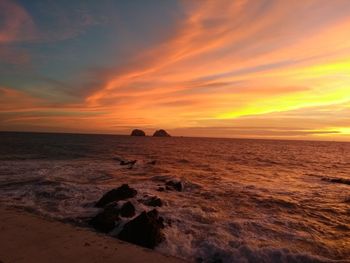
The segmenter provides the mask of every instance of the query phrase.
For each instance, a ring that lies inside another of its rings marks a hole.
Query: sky
[[[127,134],[134,128],[140,128],[151,134],[155,129],[164,128],[173,135],[187,136],[284,139],[331,140],[350,141],[350,0],[311,0],[295,1],[273,0],[211,0],[205,1],[177,0],[89,0],[83,1],[59,0],[0,0],[0,131],[34,131]]]

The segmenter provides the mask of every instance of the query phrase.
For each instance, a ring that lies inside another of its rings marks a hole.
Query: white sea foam
[[[49,143],[43,141],[48,152],[37,147],[33,151],[7,147],[7,153],[0,149],[0,199],[2,204],[20,207],[54,218],[81,223],[98,212],[93,204],[107,191],[125,182],[138,190],[138,195],[130,201],[136,206],[137,213],[150,208],[137,201],[146,196],[159,196],[165,204],[158,209],[167,224],[164,233],[167,239],[156,248],[160,252],[181,257],[194,262],[345,262],[350,256],[349,246],[350,234],[350,186],[321,180],[324,176],[349,179],[350,171],[350,144],[287,142],[211,139],[165,138],[160,140],[112,136],[88,137],[71,139],[67,137],[52,150]],[[184,186],[183,191],[156,191],[169,180],[181,180]],[[116,158],[138,161],[133,167],[121,166]],[[127,221],[125,219],[114,232],[115,235]],[[83,152],[76,151],[80,147],[84,148]],[[65,150],[60,152],[59,144]],[[74,148],[74,155],[69,151]],[[155,159],[157,164],[150,164]]]

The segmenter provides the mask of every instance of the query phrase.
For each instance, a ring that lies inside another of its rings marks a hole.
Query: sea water
[[[89,218],[99,212],[93,205],[106,192],[125,183],[138,190],[138,195],[131,201],[136,205],[142,196],[159,196],[165,204],[157,210],[167,223],[164,232],[166,239],[155,248],[159,252],[180,257],[193,262],[350,262],[350,185],[328,181],[333,178],[350,180],[350,143],[330,142],[261,140],[172,137],[168,138],[65,134],[25,133],[0,133],[0,204],[17,207],[62,221],[84,225]],[[184,187],[183,192],[156,190],[169,180],[182,180]],[[138,160],[134,166],[119,166],[121,160]],[[151,208],[137,204],[139,212]]]

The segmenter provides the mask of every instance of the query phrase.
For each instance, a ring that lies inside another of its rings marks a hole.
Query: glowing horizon
[[[333,140],[350,141],[350,42],[347,35],[350,30],[350,2],[346,0],[313,0],[288,2],[279,0],[252,1],[248,0],[226,1],[102,1],[89,3],[81,2],[20,1],[0,0],[0,126],[0,130],[76,132],[128,134],[132,128],[140,128],[148,131],[163,128],[175,135],[192,136],[260,138]]]

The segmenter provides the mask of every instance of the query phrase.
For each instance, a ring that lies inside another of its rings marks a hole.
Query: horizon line
[[[326,140],[308,139],[299,139],[293,138],[295,139],[281,138],[271,138],[265,137],[267,138],[245,137],[224,137],[198,136],[176,135],[172,135],[169,137],[161,137],[164,138],[192,138],[215,139],[221,139],[244,140],[253,140],[276,141],[286,141],[309,142],[319,142],[342,143],[350,143],[350,141],[329,140],[325,139]],[[138,137],[156,137],[151,135],[139,136],[132,136],[129,134],[108,133],[88,132],[75,132],[53,131],[25,131],[7,130],[9,131],[4,130],[0,130],[0,134],[3,133],[24,133],[47,134],[58,134],[81,135],[94,135],[115,136]]]

